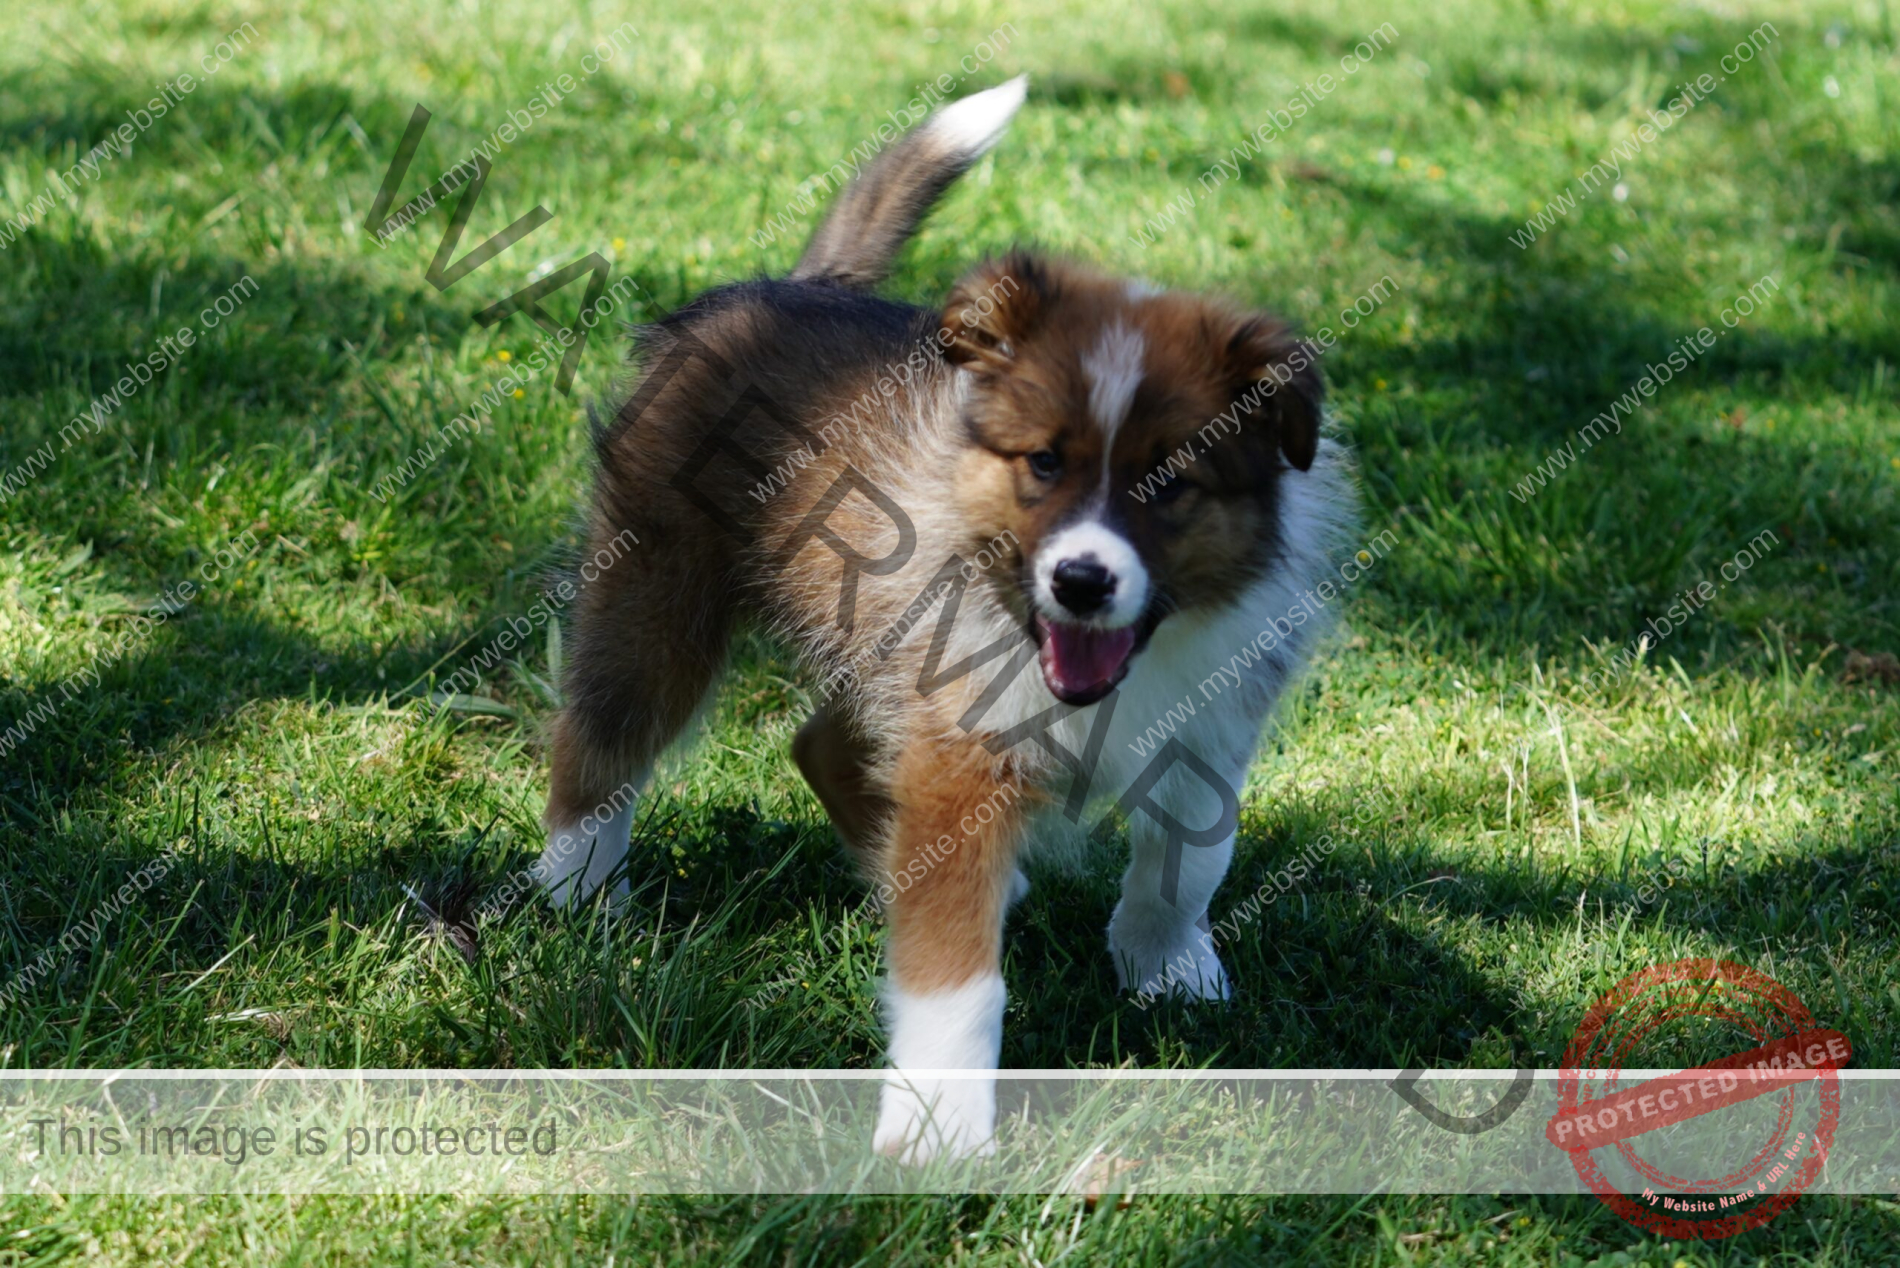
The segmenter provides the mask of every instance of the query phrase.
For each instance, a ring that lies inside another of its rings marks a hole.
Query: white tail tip
[[[1028,75],[1020,75],[999,86],[961,99],[945,107],[932,117],[928,124],[933,136],[947,142],[951,148],[974,159],[989,150],[1001,136],[1026,98]]]

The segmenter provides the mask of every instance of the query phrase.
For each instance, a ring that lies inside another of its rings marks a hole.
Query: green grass
[[[537,852],[545,649],[488,678],[486,712],[438,710],[426,693],[529,604],[570,548],[587,459],[582,401],[611,387],[624,344],[596,337],[570,399],[543,377],[386,505],[369,492],[537,340],[525,317],[484,330],[470,314],[594,248],[663,310],[720,281],[788,267],[802,233],[758,249],[749,237],[881,119],[1006,21],[1016,36],[957,91],[1032,72],[1030,106],[907,252],[893,292],[928,300],[976,256],[1025,238],[1123,271],[1277,307],[1312,330],[1387,275],[1398,290],[1325,358],[1340,426],[1359,450],[1369,527],[1396,537],[1250,779],[1236,865],[1213,916],[1310,843],[1381,800],[1304,889],[1229,948],[1234,1007],[1140,1009],[1116,995],[1103,941],[1120,848],[1036,877],[1011,931],[1005,1065],[1552,1066],[1589,999],[1629,971],[1682,955],[1728,955],[1775,975],[1853,1040],[1859,1065],[1899,1065],[1900,702],[1865,658],[1900,652],[1899,137],[1895,17],[1888,1],[1674,5],[1642,0],[1345,3],[865,7],[483,4],[25,3],[0,11],[0,222],[243,20],[258,40],[0,255],[0,479],[51,441],[57,460],[0,507],[0,728],[59,703],[0,763],[0,987],[165,851],[165,877],[0,1013],[0,1066],[859,1066],[876,1061],[879,934],[785,748],[812,685],[770,644],[747,641],[704,740],[661,775],[625,919],[560,918],[533,904],[482,930],[473,967],[420,914],[404,885],[453,918]],[[1656,1244],[1584,1198],[1143,1198],[1124,1212],[1040,1199],[130,1200],[0,1198],[0,1262],[1053,1262],[1852,1263],[1900,1260],[1900,1207],[1888,1198],[1810,1198],[1768,1229],[1713,1248]],[[440,209],[382,250],[359,227],[416,101],[435,113],[401,198],[413,195],[624,19],[640,39],[498,156],[463,251],[541,203],[556,219],[444,294],[422,279],[448,217]],[[1522,251],[1507,238],[1671,94],[1770,18],[1779,38],[1622,170],[1626,199],[1597,194]],[[1511,489],[1674,346],[1769,273],[1780,290],[1624,426],[1525,502]],[[1389,20],[1398,39],[1148,248],[1130,236],[1362,36]],[[134,360],[246,275],[258,291],[93,435],[60,450],[59,431]],[[1585,683],[1644,623],[1768,529],[1776,544],[1706,609],[1610,686]],[[262,547],[66,696],[59,686],[119,642],[137,614],[247,531]]]

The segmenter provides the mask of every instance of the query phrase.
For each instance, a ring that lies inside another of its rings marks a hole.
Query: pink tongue
[[[1037,617],[1043,636],[1040,652],[1040,665],[1047,685],[1053,694],[1066,701],[1079,697],[1098,698],[1112,686],[1132,652],[1137,634],[1132,626],[1111,631],[1045,621]]]

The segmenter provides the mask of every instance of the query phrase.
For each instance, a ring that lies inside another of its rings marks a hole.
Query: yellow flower
[[[625,239],[620,237],[615,237],[612,241],[611,246],[614,251],[618,252],[624,249],[626,244]]]
[[[518,388],[512,394],[515,399],[521,399],[525,397],[525,390]]]
[[[496,354],[498,359],[504,363],[511,360],[511,353],[506,350],[502,350]]]
[[[1427,167],[1427,174],[1429,178],[1435,180],[1440,179],[1444,176],[1445,172],[1443,168],[1435,163]]]
[[[1375,378],[1374,384],[1375,390],[1382,391],[1386,389],[1387,385],[1387,381],[1382,378]]]

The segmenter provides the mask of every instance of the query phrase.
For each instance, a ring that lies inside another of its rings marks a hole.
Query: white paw
[[[903,1071],[887,1071],[873,1143],[874,1150],[914,1166],[938,1157],[954,1159],[995,1153],[995,1077],[989,1072],[908,1077]]]
[[[616,870],[620,873],[611,892],[616,903],[629,894],[628,880],[621,866],[628,853],[633,809],[631,803],[596,828],[591,817],[578,824],[551,829],[545,849],[534,871],[556,906],[564,906],[592,895]]]
[[[873,1142],[875,1150],[916,1164],[938,1156],[957,1158],[994,1151],[995,1090],[1006,990],[1000,975],[980,975],[955,988],[917,995],[892,985],[886,997],[890,1034],[889,1060]]]
[[[1013,867],[1005,900],[1005,909],[1011,909],[1027,896],[1031,888],[1029,880],[1020,868]]]
[[[1109,942],[1121,989],[1135,992],[1144,1001],[1170,995],[1205,1001],[1230,999],[1230,984],[1210,936],[1195,925],[1170,929],[1138,929],[1127,927],[1134,922],[1111,922]]]

